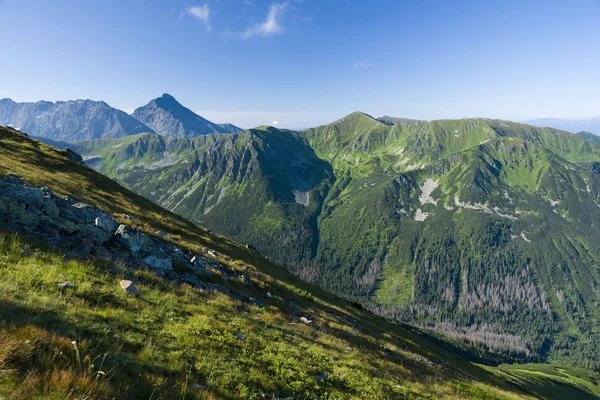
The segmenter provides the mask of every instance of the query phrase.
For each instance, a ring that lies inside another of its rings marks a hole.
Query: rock
[[[94,255],[99,258],[104,259],[110,259],[111,255],[111,253],[106,248],[102,246],[99,246],[94,249]]]
[[[236,338],[240,340],[245,340],[246,338],[246,336],[240,333],[238,333],[237,335],[236,333]]]
[[[75,252],[68,252],[64,254],[63,257],[66,260],[77,260],[82,258],[80,253]]]
[[[160,258],[154,255],[150,255],[144,259],[144,263],[153,269],[163,272],[170,272],[173,270],[171,258]]]
[[[94,241],[89,238],[85,237],[87,238],[82,239],[80,244],[78,240],[72,247],[74,251],[79,253],[82,254],[90,254],[94,251],[95,247],[95,245]]]
[[[73,196],[65,196],[60,199],[65,205],[70,206],[78,202],[78,200]]]
[[[249,301],[259,307],[262,308],[263,306],[257,299],[253,297],[249,297]]]
[[[95,225],[95,221],[97,217],[105,213],[88,204],[82,202],[78,202],[73,204],[65,209],[61,211],[61,216],[68,219],[73,222],[80,224],[84,224]]]
[[[67,281],[63,281],[58,283],[57,286],[60,290],[74,289],[75,287],[75,285]]]
[[[69,148],[68,148],[64,150],[64,152],[67,158],[72,161],[79,164],[84,164],[83,159],[81,156]]]
[[[89,204],[81,202],[77,202],[72,205],[72,207],[79,209],[92,208],[94,207]]]
[[[136,219],[132,216],[125,214],[120,214],[121,216],[122,217],[132,221]]]
[[[24,183],[23,179],[14,173],[8,172],[5,176],[3,180],[8,183],[14,184],[17,185],[23,185]]]
[[[52,198],[52,194],[51,190],[47,187],[41,187],[41,191],[43,196],[43,198],[48,199]]]
[[[122,224],[118,228],[115,234],[119,239],[121,243],[133,253],[137,253],[141,251],[144,247],[148,245],[150,241],[147,236],[140,232],[134,229]]]
[[[137,288],[131,281],[127,280],[121,280],[120,283],[120,287],[126,292],[124,293],[135,295],[136,297],[140,297],[141,296],[141,292]]]
[[[195,268],[194,271],[197,276],[201,278],[208,278],[212,277],[213,273],[209,270],[204,268]]]
[[[43,195],[41,191],[37,188],[27,187],[16,185],[7,185],[3,187],[2,193],[3,197],[11,203],[19,203],[23,204],[37,208],[41,207],[44,201]]]
[[[205,265],[205,264],[199,256],[193,256],[190,261],[191,264],[196,265]]]
[[[214,258],[218,257],[216,256],[218,255],[214,252],[210,250],[209,251],[208,249],[207,254],[210,256]]]
[[[97,217],[96,218],[94,222],[95,226],[105,231],[109,231],[109,232],[113,233],[117,227],[117,223],[116,222],[112,217],[105,213],[101,213],[101,215]]]
[[[302,317],[301,316],[300,321],[307,325],[311,325],[313,322],[312,320],[308,320],[306,317]]]
[[[252,285],[252,281],[250,279],[247,275],[243,274],[242,276],[242,280],[244,284],[244,285],[248,286]]]
[[[91,241],[91,247],[100,246],[107,242],[112,236],[110,232],[104,231],[93,225],[89,224],[85,224],[83,225],[79,225],[76,233],[78,237]]]
[[[199,287],[202,285],[201,284],[196,275],[187,273],[183,275],[183,282],[187,283],[193,287]]]
[[[51,217],[56,218],[59,216],[59,210],[54,201],[53,201],[49,198],[44,196],[45,201],[43,203],[40,209],[44,214]]]

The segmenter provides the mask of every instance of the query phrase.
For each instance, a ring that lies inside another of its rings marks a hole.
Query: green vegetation
[[[136,219],[128,223],[152,233],[159,228],[185,248],[196,252],[203,245],[219,251],[218,261],[251,278],[252,286],[212,277],[213,282],[241,295],[238,300],[217,292],[201,291],[185,284],[170,283],[152,273],[101,260],[66,261],[61,252],[31,241],[6,234],[0,235],[0,381],[0,396],[18,399],[139,399],[292,398],[296,399],[433,398],[470,398],[503,399],[531,398],[551,379],[508,383],[501,371],[487,370],[460,358],[454,345],[409,326],[378,317],[306,283],[233,242],[215,236],[117,185],[103,176],[68,160],[65,153],[0,127],[0,173],[13,172],[38,185],[46,185],[59,194],[77,193],[80,198],[115,215],[124,211]],[[140,298],[126,295],[117,284],[123,277],[135,281],[142,294]],[[598,392],[594,374],[581,377],[586,390]],[[75,287],[60,289],[58,282],[69,281]],[[306,317],[313,322],[304,324],[299,317]]]
[[[600,145],[589,137],[504,121],[484,119],[382,122],[361,113],[354,113],[334,123],[298,133],[265,127],[235,135],[166,142],[161,151],[145,151],[146,135],[117,147],[123,140],[82,143],[77,149],[88,156],[100,155],[96,168],[150,199],[184,217],[254,247],[268,258],[304,279],[381,314],[442,332],[457,341],[475,344],[498,361],[547,361],[567,363],[600,371],[600,269],[600,242],[595,228],[600,224]],[[164,152],[181,158],[171,165],[149,167],[145,157],[165,160]]]

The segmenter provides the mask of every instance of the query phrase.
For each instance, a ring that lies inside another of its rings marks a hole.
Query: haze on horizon
[[[506,1],[485,2],[470,0],[452,2],[429,0],[416,2],[375,0],[369,3],[346,0],[225,0],[175,1],[145,0],[89,2],[66,0],[56,3],[31,0],[0,0],[5,35],[0,47],[6,61],[0,64],[0,95],[18,101],[88,99],[101,100],[129,112],[167,91],[198,114],[216,122],[230,122],[243,127],[277,123],[280,127],[299,128],[323,124],[357,110],[376,116],[386,115],[430,120],[443,118],[486,117],[520,121],[538,118],[586,119],[600,116],[598,96],[600,85],[597,69],[600,59],[600,2],[596,0]]]

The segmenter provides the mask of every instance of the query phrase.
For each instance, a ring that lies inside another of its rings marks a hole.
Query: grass
[[[170,285],[148,272],[129,270],[99,261],[64,261],[59,253],[32,249],[15,236],[3,236],[0,240],[0,321],[0,394],[17,399],[133,398],[137,399],[180,398],[189,399],[287,397],[306,399],[319,398],[339,399],[356,398],[463,398],[473,396],[491,398],[518,398],[512,394],[464,375],[472,366],[463,371],[427,364],[427,360],[443,357],[460,366],[461,361],[448,354],[439,353],[417,336],[399,327],[353,311],[340,309],[320,299],[315,303],[301,291],[286,292],[270,288],[275,298],[262,307],[215,293],[202,293],[191,287]],[[142,294],[142,298],[127,296],[117,285],[122,277],[134,279]],[[60,291],[56,283],[65,280],[75,284],[75,289]],[[308,315],[315,323],[309,326],[298,321],[296,315]],[[380,332],[370,326],[373,321],[383,325]],[[328,381],[318,380],[321,374],[328,374]]]
[[[527,364],[525,365],[503,365],[496,368],[487,368],[492,372],[504,378],[517,384],[536,396],[543,398],[551,397],[565,399],[596,399],[600,397],[600,391],[598,387],[598,381],[600,377],[595,373],[589,371],[566,366],[553,365]]]
[[[148,272],[133,270],[104,261],[64,261],[61,253],[18,237],[1,235],[0,243],[0,397],[20,399],[227,399],[282,398],[305,399],[372,399],[465,398],[510,399],[534,397],[532,387],[543,387],[547,380],[517,381],[503,373],[473,365],[428,340],[416,329],[375,316],[293,277],[289,273],[232,241],[214,235],[136,195],[86,167],[67,161],[65,154],[8,129],[0,128],[0,173],[13,172],[38,185],[46,185],[58,194],[72,194],[115,215],[123,213],[134,217],[133,224],[149,233],[160,229],[192,252],[206,246],[218,251],[218,261],[251,278],[250,287],[231,279],[226,284],[217,276],[214,280],[240,295],[239,299],[169,283]],[[123,278],[132,279],[142,293],[141,299],[125,295],[117,283]],[[56,284],[61,281],[73,282],[75,289],[60,291]],[[298,320],[303,316],[315,322],[309,326]]]

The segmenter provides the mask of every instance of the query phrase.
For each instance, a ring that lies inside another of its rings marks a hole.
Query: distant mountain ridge
[[[386,124],[391,125],[395,125],[410,124],[418,122],[422,122],[419,120],[406,118],[402,118],[387,116],[382,116],[384,117],[377,118],[377,120]]]
[[[9,126],[41,139],[59,142],[78,142],[82,141],[125,137],[142,133],[158,133],[164,136],[185,137],[193,137],[216,133],[236,133],[244,130],[230,123],[219,124],[208,121],[182,105],[172,95],[164,95],[139,108],[131,115],[112,107],[103,101],[83,100],[57,101],[58,102],[41,101],[33,103],[19,103],[7,98],[0,100],[0,125]]]
[[[600,357],[594,356],[600,348],[599,310],[600,274],[596,266],[600,259],[596,226],[600,226],[600,145],[585,134],[576,135],[550,128],[539,128],[513,122],[484,118],[391,124],[358,111],[330,124],[298,132],[262,127],[232,135],[211,135],[189,139],[143,134],[121,139],[81,143],[73,149],[94,162],[89,165],[175,213],[256,248],[264,255],[305,279],[366,306],[380,314],[420,324],[498,351],[507,350],[526,360],[545,359],[568,361],[600,370]]]
[[[59,101],[55,103],[46,101],[42,101],[34,103],[18,103],[6,98],[0,101],[0,125],[11,126],[24,132],[47,139],[67,142],[107,138],[117,138],[147,132],[153,132],[151,128],[120,110],[114,108],[102,101],[85,100]]]
[[[207,120],[182,105],[172,96],[168,94],[163,94],[162,96],[151,101],[146,105],[135,110],[132,116],[136,118],[149,126],[156,132],[164,136],[169,136],[185,138],[191,138],[216,133],[236,133],[243,130],[231,124],[217,124]]]
[[[549,127],[564,130],[573,133],[577,133],[582,131],[586,131],[600,136],[600,118],[596,118],[581,120],[571,120],[548,118],[544,118],[542,119],[537,119],[526,121],[523,123],[539,127]]]

